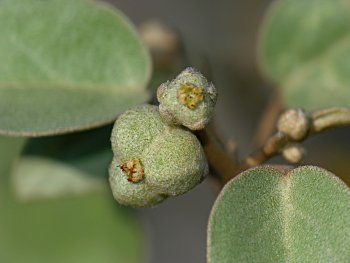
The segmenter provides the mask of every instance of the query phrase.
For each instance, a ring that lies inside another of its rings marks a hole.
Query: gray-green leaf
[[[1,0],[0,6],[0,134],[35,136],[63,133],[95,127],[114,120],[118,114],[131,106],[145,101],[147,94],[145,87],[150,77],[150,61],[149,56],[139,39],[134,28],[120,12],[100,2],[85,0],[52,0],[48,1],[34,0]]]
[[[18,161],[12,176],[12,183],[17,197],[24,201],[28,201],[40,199],[66,198],[69,196],[84,195],[104,191],[108,188],[108,169],[112,159],[112,152],[110,148],[110,139],[111,127],[107,126],[102,128],[81,132],[57,136],[53,136],[41,138],[33,138],[29,140],[23,152],[23,157]]]
[[[350,262],[350,192],[346,185],[333,175],[324,169],[310,166],[304,166],[290,171],[264,166],[246,171],[228,183],[224,188],[215,203],[211,213],[208,229],[208,263],[214,263],[255,262],[259,263],[284,262],[292,263],[307,262],[314,263],[327,262]]]
[[[14,170],[12,182],[17,197],[24,201],[29,201],[39,199],[50,199],[62,197],[73,196],[96,192],[100,192],[107,189],[107,170],[108,164],[104,165],[107,169],[101,174],[97,174],[86,172],[75,166],[57,160],[40,157],[35,157],[25,157],[21,158]],[[81,162],[90,163],[101,159],[110,162],[111,156],[110,151],[106,152],[98,153],[86,160],[78,160]]]
[[[326,107],[339,106],[348,107],[350,103],[350,0],[287,0],[285,1],[276,1],[272,6],[266,16],[261,33],[259,50],[261,67],[265,74],[279,86],[283,89],[283,94],[287,106],[299,106],[310,110],[314,110]]]

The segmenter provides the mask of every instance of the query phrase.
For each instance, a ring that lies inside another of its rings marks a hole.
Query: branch
[[[205,153],[211,168],[216,175],[218,175],[222,183],[224,183],[229,180],[232,176],[232,171],[235,171],[237,169],[238,163],[236,156],[236,152],[232,146],[232,142],[227,146],[229,147],[224,147],[213,132],[208,129],[204,129],[199,131],[196,133],[200,140],[202,144]],[[230,148],[228,149],[233,154],[228,154],[227,148]]]
[[[293,139],[284,133],[278,132],[271,136],[261,148],[252,154],[248,156],[238,170],[240,171],[259,165],[263,163],[272,157],[278,154],[288,143],[295,142],[299,142],[303,141],[312,136],[320,133],[329,129],[346,126],[350,125],[350,109],[342,108],[331,108],[312,113],[310,116],[310,121],[309,128],[308,132],[306,136],[300,139]]]
[[[294,137],[285,132],[279,131],[270,137],[261,148],[246,157],[242,163],[238,165],[237,158],[233,159],[215,137],[212,133],[207,130],[203,130],[197,133],[197,134],[201,141],[210,166],[220,178],[223,184],[224,184],[241,172],[247,169],[260,165],[281,152],[287,144],[301,142],[317,134],[330,129],[339,127],[350,126],[350,109],[342,108],[330,108],[312,113],[308,116],[308,120],[306,134],[300,137]],[[293,125],[289,125],[290,130],[291,128],[290,134],[295,134],[300,125],[293,120],[292,119]]]
[[[276,122],[282,110],[282,100],[280,92],[275,91],[271,96],[261,117],[255,134],[253,138],[252,143],[253,148],[259,147],[273,134],[275,127]]]

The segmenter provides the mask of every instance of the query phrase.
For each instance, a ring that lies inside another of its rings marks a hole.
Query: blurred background
[[[124,12],[135,24],[139,26],[148,21],[157,21],[163,24],[177,34],[183,46],[188,61],[186,66],[196,67],[205,73],[215,84],[219,92],[219,97],[214,121],[223,140],[238,139],[238,143],[246,155],[249,150],[251,138],[260,114],[271,92],[270,88],[266,85],[258,71],[256,60],[256,50],[258,34],[258,29],[269,1],[223,1],[197,0],[163,1],[159,0],[143,1],[130,1],[114,0],[109,2]],[[145,209],[137,211],[149,227],[152,262],[157,263],[166,263],[189,262],[198,263],[206,261],[206,228],[211,207],[215,199],[215,194],[208,182],[204,182],[189,193],[183,196],[171,199],[154,209]]]
[[[166,26],[179,36],[178,40],[182,42],[187,58],[187,66],[194,66],[207,74],[215,84],[219,91],[219,97],[214,120],[216,129],[224,143],[233,139],[237,142],[241,159],[252,150],[254,133],[258,127],[260,119],[268,106],[270,98],[274,96],[275,89],[264,78],[259,71],[257,60],[257,50],[259,31],[264,15],[272,1],[228,1],[193,0],[165,1],[157,0],[143,1],[109,0],[110,3],[116,6],[121,10],[138,26],[150,21],[156,21]],[[205,262],[206,229],[209,213],[215,197],[213,188],[205,182],[184,196],[169,200],[155,209],[138,211],[144,220],[149,223],[152,248],[152,262],[158,263],[165,262]],[[305,143],[308,154],[302,164],[312,164],[321,166],[340,176],[350,184],[349,162],[350,146],[350,128],[341,128],[312,138]],[[278,157],[269,162],[273,163],[286,163]]]
[[[180,37],[188,60],[188,66],[194,66],[205,72],[215,84],[219,91],[219,97],[214,120],[217,131],[224,143],[233,139],[237,142],[241,159],[252,150],[254,134],[258,126],[263,112],[267,110],[270,98],[274,96],[275,89],[264,78],[259,71],[257,60],[257,50],[259,31],[265,13],[271,1],[241,1],[223,0],[219,1],[201,0],[191,0],[165,1],[157,0],[143,1],[109,0],[109,2],[122,10],[135,24],[139,26],[148,21],[158,21],[173,30]],[[153,262],[157,263],[166,262],[205,262],[206,228],[209,213],[215,197],[212,188],[206,182],[184,196],[167,201],[155,209],[138,211],[144,220],[149,222],[151,237]],[[350,128],[341,128],[312,138],[305,143],[308,154],[302,164],[312,164],[321,166],[340,176],[349,184],[350,180],[349,166],[350,146]],[[273,163],[286,163],[278,157],[269,162]]]
[[[138,27],[145,30],[145,25],[151,21],[157,21],[174,33],[179,50],[176,54],[181,58],[176,67],[172,68],[165,74],[162,66],[155,66],[154,76],[150,89],[154,91],[161,82],[176,75],[183,65],[197,67],[218,87],[219,97],[213,123],[219,136],[224,143],[235,140],[239,149],[240,159],[253,150],[255,131],[259,126],[259,122],[271,99],[278,95],[272,85],[260,74],[257,62],[257,51],[259,28],[270,2],[266,0],[257,1],[227,0],[214,1],[208,0],[181,0],[173,1],[155,0],[141,1],[119,0],[105,0],[118,8]],[[133,227],[141,229],[143,235],[140,247],[145,246],[144,252],[147,256],[144,263],[175,263],[182,262],[201,263],[206,261],[206,232],[209,214],[216,197],[215,187],[206,180],[191,192],[179,197],[170,199],[153,209],[132,209],[122,208],[114,204],[117,208],[132,214],[136,214],[138,219],[133,223]],[[313,164],[321,166],[342,177],[346,182],[350,183],[349,165],[350,143],[350,128],[341,128],[312,138],[305,143],[308,154],[302,164]],[[24,154],[43,154],[67,160],[72,157],[49,151],[40,152],[38,145],[53,145],[54,141],[49,138],[31,140],[25,148]],[[105,135],[110,133],[112,125],[92,131],[93,135],[100,134],[104,145],[89,146],[87,150],[98,148],[108,152],[109,138]],[[66,136],[68,142],[76,142],[72,149],[79,145],[80,138]],[[284,163],[281,158],[274,158],[271,163]],[[88,159],[81,166],[89,170]],[[284,106],[278,105],[275,116]],[[121,233],[119,229],[114,229],[116,234]],[[94,262],[104,262],[102,259]],[[93,231],[99,232],[98,227]],[[83,152],[84,147],[80,146]]]

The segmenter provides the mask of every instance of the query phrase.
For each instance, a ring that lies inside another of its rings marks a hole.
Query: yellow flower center
[[[143,169],[140,160],[134,159],[132,160],[128,160],[123,162],[119,167],[122,171],[127,177],[127,180],[130,182],[136,183],[141,181],[143,178],[144,174],[143,173]]]
[[[196,86],[190,83],[185,83],[187,84],[182,84],[178,90],[177,97],[178,101],[185,106],[190,109],[195,109],[200,102],[204,99],[204,89]]]

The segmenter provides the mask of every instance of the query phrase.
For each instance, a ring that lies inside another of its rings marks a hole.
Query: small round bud
[[[129,176],[125,173],[121,167],[124,164],[116,158],[114,158],[110,167],[109,172],[109,180],[112,192],[115,199],[121,204],[136,207],[151,207],[163,201],[166,197],[166,196],[152,191],[145,183],[144,181],[140,181],[136,183],[129,180]]]
[[[301,108],[297,108],[295,109],[290,109],[284,112],[280,117],[277,124],[277,129],[281,132],[285,134],[294,140],[299,140],[303,139],[306,135],[309,129],[310,122],[308,117],[304,111],[305,110],[299,109]]]
[[[113,128],[111,138],[112,148],[115,154],[117,154],[119,158],[127,160],[136,159],[141,155],[144,150],[152,141],[156,137],[164,131],[165,126],[159,114],[158,108],[155,106],[144,104],[146,105],[141,105],[128,110],[119,116]]]
[[[298,163],[304,158],[306,153],[305,149],[301,144],[297,143],[289,143],[283,148],[282,153],[283,156],[285,160],[289,162],[294,164]]]
[[[160,202],[167,196],[173,196],[183,194],[190,190],[203,180],[204,176],[208,173],[208,165],[202,147],[196,136],[189,131],[177,126],[169,126],[163,122],[156,107],[148,105],[143,105],[129,110],[122,114],[116,122],[112,132],[112,147],[115,155],[115,159],[110,169],[110,182],[114,197],[118,201],[123,204],[138,207],[152,206]],[[118,163],[116,159],[120,160]]]
[[[217,91],[213,84],[209,83],[201,73],[191,68],[187,68],[176,77],[173,81],[161,84],[157,93],[157,97],[160,104],[159,106],[160,114],[167,123],[171,125],[182,125],[192,130],[198,130],[202,129],[207,125],[211,118],[217,98]]]
[[[178,128],[174,128],[168,130],[158,137],[154,141],[145,151],[143,158],[146,176],[145,180],[147,184],[158,192],[164,194],[174,196],[183,194],[193,188],[203,180],[208,171],[208,166],[205,155],[198,140],[191,132]]]

